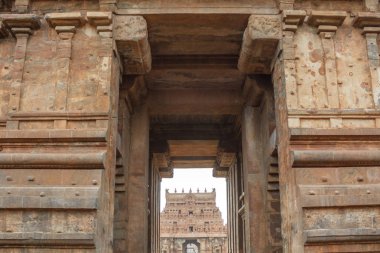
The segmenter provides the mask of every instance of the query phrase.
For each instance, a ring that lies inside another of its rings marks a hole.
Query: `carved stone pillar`
[[[84,24],[84,19],[81,14],[82,13],[76,12],[78,13],[56,13],[46,14],[45,18],[51,27],[55,29],[58,35],[59,39],[57,49],[57,77],[55,99],[54,106],[56,111],[67,111],[67,101],[68,89],[70,73],[70,65],[72,50],[72,40],[76,30],[79,27]],[[66,126],[66,122],[64,121],[54,122],[64,129]]]

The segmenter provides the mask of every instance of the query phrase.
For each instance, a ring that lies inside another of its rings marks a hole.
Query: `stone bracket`
[[[278,45],[281,38],[281,25],[280,16],[276,15],[251,15],[249,19],[248,25],[244,33],[242,46],[238,63],[238,68],[242,73],[249,74],[271,74],[271,64],[277,50]]]
[[[165,149],[168,151],[157,153],[159,152],[154,152],[153,155],[153,161],[154,165],[153,166],[158,169],[159,174],[161,178],[172,178],[173,176],[173,168],[171,160],[166,141],[165,140],[166,145],[163,145],[167,147],[158,147],[160,149],[164,148]],[[154,146],[156,146],[156,150],[157,149],[157,145]]]
[[[145,19],[141,16],[116,16],[115,18],[114,31],[113,36],[115,40],[117,49],[121,57],[123,58],[124,74],[131,75],[142,75],[148,73],[151,69],[152,59],[150,45],[148,41],[148,34],[147,23]]]

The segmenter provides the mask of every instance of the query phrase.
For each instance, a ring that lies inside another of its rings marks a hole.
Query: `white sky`
[[[199,187],[200,192],[204,192],[205,187],[209,193],[214,187],[216,191],[216,203],[220,210],[221,210],[223,219],[226,224],[227,220],[227,215],[226,182],[226,178],[214,178],[212,175],[212,169],[174,169],[174,178],[162,179],[161,186],[161,212],[165,205],[165,190],[169,188],[169,192],[173,193],[176,187],[177,192],[182,192],[183,187],[185,192],[189,192],[190,188],[192,189],[192,192],[196,192]]]

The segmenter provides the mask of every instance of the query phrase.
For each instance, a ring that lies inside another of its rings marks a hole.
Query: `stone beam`
[[[148,97],[150,114],[153,115],[176,115],[180,114],[195,115],[205,115],[203,114],[214,115],[231,114],[235,115],[240,113],[242,108],[243,100],[239,91],[208,90],[151,90]]]
[[[148,41],[148,36],[147,23],[145,19],[141,16],[116,16],[115,19],[114,33],[114,37],[116,44],[117,49],[119,53],[123,59],[124,70],[124,74],[131,75],[139,75],[148,73],[151,69],[151,65],[152,59],[150,45]]]
[[[276,53],[280,38],[281,38],[281,26],[280,17],[276,15],[251,15],[249,19],[248,25],[244,33],[242,46],[238,63],[238,68],[242,73],[249,74],[271,74],[271,69],[272,61]]]

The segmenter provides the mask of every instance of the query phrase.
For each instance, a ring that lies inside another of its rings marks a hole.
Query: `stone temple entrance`
[[[272,252],[299,253],[327,253],[380,252],[380,117],[379,0],[303,0],[173,1],[169,0],[101,0],[52,1],[48,0],[0,0],[0,251],[7,253],[35,252],[78,253],[154,253],[159,252],[159,186],[161,178],[171,176],[172,167],[213,167],[215,176],[226,177],[228,182],[229,248],[230,253]]]

